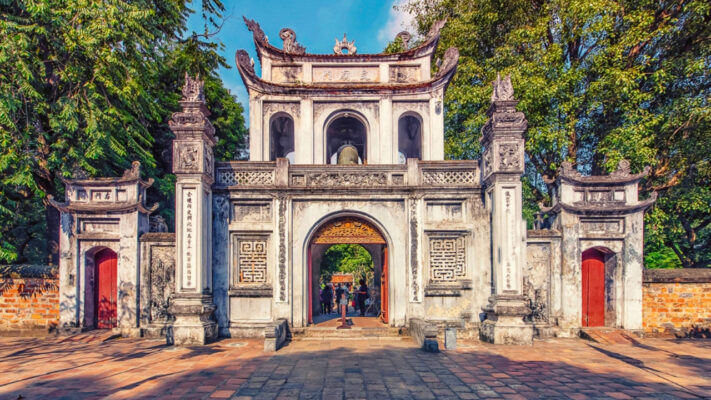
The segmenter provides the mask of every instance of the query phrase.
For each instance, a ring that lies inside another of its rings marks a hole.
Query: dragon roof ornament
[[[305,47],[300,44],[296,41],[296,35],[295,31],[290,28],[285,27],[280,30],[279,35],[283,42],[283,49],[285,53],[302,55],[305,54]]]

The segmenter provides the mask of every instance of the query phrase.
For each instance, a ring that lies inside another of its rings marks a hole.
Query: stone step
[[[404,338],[410,339],[406,332],[402,332],[400,328],[382,327],[375,328],[369,327],[358,327],[354,326],[349,329],[337,329],[333,327],[310,327],[292,331],[292,339],[297,340],[311,340],[341,338],[358,338],[372,340],[400,340]]]
[[[608,328],[604,328],[582,328],[580,331],[580,337],[597,343],[606,344],[633,344],[637,343],[636,337],[638,336],[635,333],[621,329]]]

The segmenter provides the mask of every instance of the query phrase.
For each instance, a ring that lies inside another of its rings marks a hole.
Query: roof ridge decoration
[[[623,159],[618,162],[617,169],[608,175],[602,175],[584,176],[576,169],[570,161],[565,161],[560,164],[562,168],[559,176],[562,179],[571,181],[577,183],[599,183],[603,182],[614,183],[626,183],[638,180],[648,175],[651,170],[650,166],[646,166],[641,173],[631,174],[630,161]]]
[[[270,44],[267,36],[257,22],[248,18],[243,15],[243,19],[249,31],[252,32],[258,55],[260,59],[264,56],[268,56],[288,62],[292,62],[300,57],[327,59],[334,57],[353,57],[357,59],[367,59],[371,61],[382,59],[383,60],[398,61],[405,60],[430,54],[436,46],[439,40],[440,31],[446,23],[446,19],[440,20],[433,23],[423,41],[417,46],[409,47],[409,42],[407,49],[401,52],[392,54],[381,53],[371,54],[356,54],[355,47],[347,55],[340,52],[336,52],[329,54],[315,54],[307,53],[305,48],[301,51],[302,46],[295,42],[295,34],[294,37],[294,47],[285,43],[284,48],[280,49]],[[287,34],[293,30],[285,28],[280,31],[280,37]],[[353,44],[354,40],[347,43]]]
[[[355,39],[349,42],[347,39],[345,32],[341,41],[336,38],[335,40],[335,44],[333,48],[335,55],[352,55],[356,54],[357,50],[356,46],[354,45]],[[344,49],[347,53],[342,53]]]
[[[286,27],[280,30],[279,35],[283,42],[283,49],[285,53],[294,54],[305,55],[305,47],[296,41],[296,35],[295,31],[290,28]]]
[[[396,41],[399,37],[400,38],[403,44],[404,49],[407,50],[409,49],[409,42],[412,38],[412,35],[407,31],[401,31],[394,37]]]

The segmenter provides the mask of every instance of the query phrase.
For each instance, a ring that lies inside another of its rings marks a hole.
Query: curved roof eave
[[[391,94],[427,92],[441,88],[445,89],[456,71],[459,55],[457,48],[449,48],[445,53],[444,60],[439,71],[434,78],[426,81],[411,83],[339,83],[335,84],[325,83],[306,84],[286,83],[274,83],[259,78],[256,74],[246,51],[238,50],[235,56],[237,68],[245,85],[248,89],[267,94],[312,94],[318,92],[327,94],[336,92],[346,94],[378,94],[387,93]]]

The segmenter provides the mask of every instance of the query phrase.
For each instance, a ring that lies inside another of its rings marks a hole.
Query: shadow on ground
[[[244,398],[267,399],[283,398],[454,399],[503,398],[526,399],[630,398],[657,399],[702,398],[703,391],[711,392],[711,354],[708,343],[699,343],[697,355],[692,356],[641,342],[623,347],[586,344],[578,340],[538,343],[531,348],[497,347],[479,344],[455,352],[425,353],[407,341],[293,342],[276,354],[262,353],[260,341],[228,339],[204,347],[177,348],[164,345],[158,341],[120,339],[101,344],[61,343],[50,340],[5,339],[0,344],[0,399],[37,398],[67,399],[120,398]],[[707,378],[704,384],[691,385],[682,378],[690,373]],[[683,343],[687,353],[696,349],[694,342]]]

